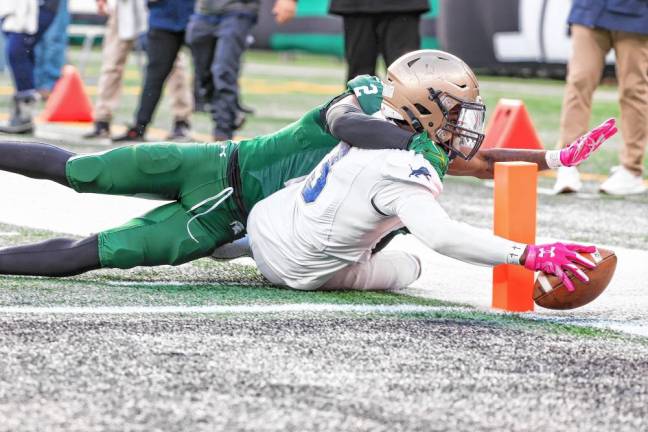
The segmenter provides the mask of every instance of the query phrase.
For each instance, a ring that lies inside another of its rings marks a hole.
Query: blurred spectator
[[[15,90],[9,122],[8,126],[0,127],[0,133],[24,134],[33,132],[33,110],[38,97],[34,81],[34,73],[35,59],[34,48],[54,19],[58,8],[58,0],[37,0],[7,1],[3,0],[0,6],[0,16],[4,17],[2,24],[2,28],[5,33],[7,57],[15,86]]]
[[[118,105],[121,93],[123,76],[127,58],[137,42],[138,36],[146,32],[147,22],[146,0],[119,0],[113,7],[109,7],[106,0],[97,0],[97,7],[100,15],[108,15],[107,27],[103,42],[102,57],[102,65],[99,79],[97,100],[95,106],[95,123],[93,132],[86,134],[85,138],[110,139],[110,126],[113,118],[113,114]],[[172,111],[177,119],[187,115],[187,107],[192,102],[186,97],[189,86],[187,81],[186,62],[184,56],[179,56],[175,62],[169,78],[170,95],[172,103]],[[169,138],[176,138],[173,130]]]
[[[66,54],[68,42],[67,28],[70,22],[70,17],[68,9],[68,0],[60,0],[57,12],[53,22],[43,36],[41,40],[35,47],[35,57],[36,55],[34,75],[36,88],[43,99],[47,99],[57,81],[60,77],[62,68],[66,61]]]
[[[276,0],[276,1],[273,7],[272,12],[275,17],[277,23],[281,25],[286,23],[290,21],[295,17],[296,11],[296,6],[297,0]]]
[[[0,72],[3,72],[5,69],[5,45],[4,36],[2,31],[0,31]]]
[[[246,115],[250,110],[242,107],[240,103],[238,79],[239,79],[241,57],[248,45],[248,39],[252,26],[256,23],[260,0],[197,0],[195,12],[190,20],[187,32],[187,43],[191,48],[194,61],[197,93],[196,100],[200,110],[210,110],[214,122],[213,137],[215,141],[231,139],[234,131],[242,126]],[[288,22],[296,15],[296,0],[276,0],[272,11],[279,25]]]
[[[331,0],[329,13],[342,16],[343,20],[345,47],[345,57],[348,65],[347,80],[362,74],[376,75],[377,55],[382,54],[385,64],[389,65],[400,56],[408,52],[420,49],[421,39],[419,25],[421,15],[429,11],[429,0]]]
[[[648,3],[644,0],[581,0],[574,2],[568,19],[572,40],[572,55],[569,61],[567,80],[561,117],[559,147],[567,145],[587,131],[590,118],[593,93],[601,79],[607,53],[613,48],[616,56],[616,73],[619,85],[619,98],[621,114],[620,127],[624,144],[620,153],[621,166],[614,168],[612,175],[599,187],[602,192],[617,195],[641,193],[646,189],[642,178],[644,153],[648,136]],[[554,189],[556,193],[578,191],[582,187],[577,168],[560,168]]]
[[[147,35],[147,54],[148,60],[144,82],[136,114],[135,124],[122,136],[115,138],[114,142],[135,141],[144,141],[146,129],[152,120],[153,115],[161,96],[163,87],[173,68],[184,42],[186,28],[194,7],[194,0],[157,0],[148,2],[149,10],[149,29]],[[183,83],[176,82],[173,86],[175,91],[182,91],[183,97],[176,99],[177,101],[172,133],[168,139],[178,141],[187,141],[191,139],[189,118],[193,110],[192,92],[185,78]]]

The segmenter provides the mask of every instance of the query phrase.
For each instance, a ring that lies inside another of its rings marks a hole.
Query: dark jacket
[[[337,15],[383,13],[393,12],[400,13],[425,13],[429,11],[429,0],[331,0],[329,9],[329,13]]]
[[[568,24],[578,24],[593,28],[600,28],[610,30],[644,34],[648,34],[648,0],[574,0],[572,6],[568,19]]]
[[[195,0],[156,0],[148,2],[149,14],[149,28],[177,32],[181,32],[185,31],[190,17],[193,12]]]

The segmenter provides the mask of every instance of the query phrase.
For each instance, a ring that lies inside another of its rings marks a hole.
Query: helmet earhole
[[[430,127],[434,127],[434,123],[433,122],[429,122],[428,125]]]

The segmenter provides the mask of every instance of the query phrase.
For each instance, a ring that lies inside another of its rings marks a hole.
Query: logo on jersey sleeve
[[[417,177],[424,176],[428,181],[431,180],[431,176],[430,172],[426,167],[422,166],[418,168],[414,169],[410,164],[411,174],[410,172],[409,177],[413,177],[411,176]]]
[[[392,151],[385,160],[382,166],[381,171],[382,176],[387,179],[393,181],[399,181],[409,183],[414,183],[423,186],[437,196],[442,192],[443,187],[440,179],[436,171],[428,161],[422,156],[411,151]]]

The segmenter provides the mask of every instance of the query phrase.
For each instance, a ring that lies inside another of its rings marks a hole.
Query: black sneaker
[[[136,125],[129,128],[125,134],[117,137],[113,138],[113,142],[146,142],[145,136],[145,132],[146,126],[142,125]]]
[[[189,142],[194,140],[191,136],[190,125],[187,121],[183,120],[175,120],[171,133],[168,135],[167,140],[171,141],[180,142]]]
[[[110,123],[103,121],[97,121],[94,125],[94,130],[91,132],[83,135],[83,138],[88,139],[105,139],[110,140],[111,136],[110,135]]]

